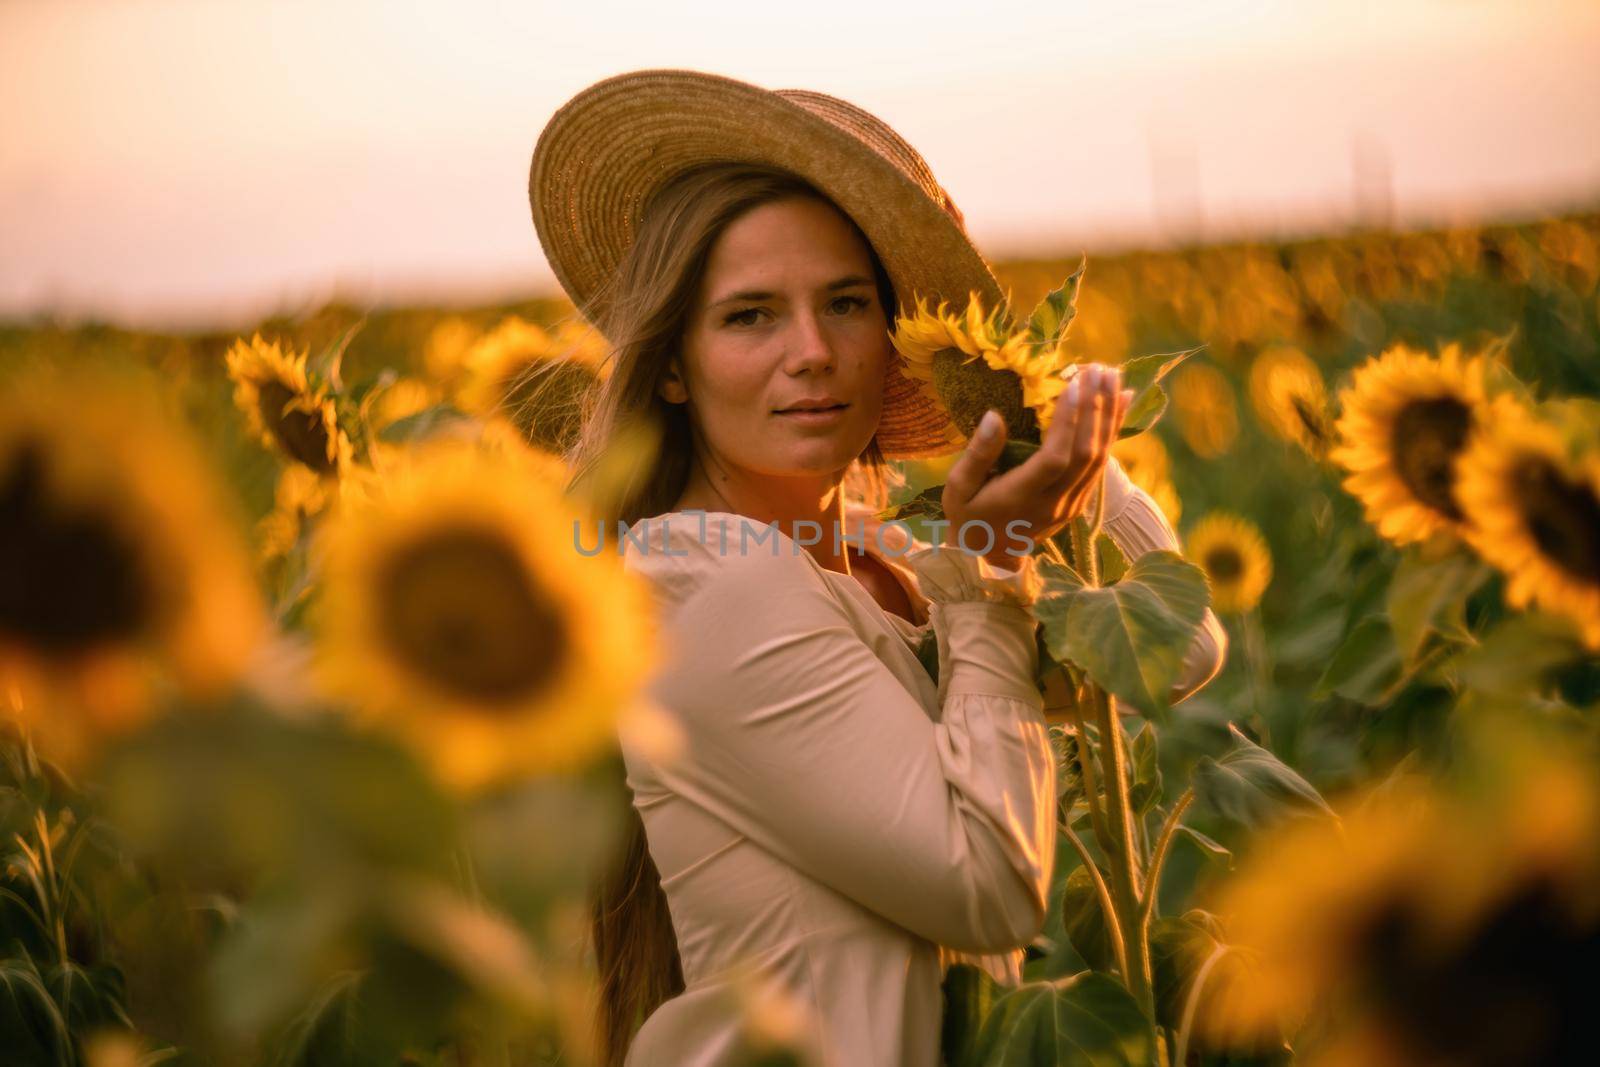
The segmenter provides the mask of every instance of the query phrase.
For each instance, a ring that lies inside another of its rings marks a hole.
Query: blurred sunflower
[[[1204,570],[1211,592],[1213,609],[1219,612],[1245,612],[1255,607],[1271,580],[1273,568],[1270,551],[1258,527],[1244,517],[1225,512],[1210,512],[1194,525],[1186,537],[1185,555]]]
[[[1587,646],[1600,650],[1600,450],[1592,440],[1594,412],[1576,412],[1569,427],[1536,417],[1518,402],[1503,396],[1495,400],[1483,431],[1471,442],[1459,461],[1458,497],[1468,521],[1465,536],[1480,555],[1507,574],[1506,599],[1515,608],[1532,604],[1575,621]]]
[[[1186,444],[1200,458],[1215,458],[1229,451],[1237,435],[1238,422],[1233,390],[1225,376],[1209,364],[1188,362],[1173,375],[1171,398],[1176,422]]]
[[[307,372],[307,350],[296,354],[285,353],[277,341],[267,343],[256,333],[249,342],[237,339],[226,355],[227,372],[235,384],[234,401],[264,445],[324,476],[337,476],[349,463],[353,452],[351,442],[338,425],[336,408],[325,384],[313,387]]]
[[[1289,345],[1275,345],[1261,351],[1251,365],[1248,382],[1251,401],[1261,422],[1275,435],[1296,444],[1315,458],[1323,458],[1333,443],[1333,426],[1328,416],[1326,388],[1319,369],[1300,349]]]
[[[217,482],[190,439],[154,398],[105,380],[57,377],[13,382],[0,391],[0,690],[43,749],[68,764],[85,755],[99,735],[120,733],[148,719],[157,687],[172,684],[184,696],[203,700],[219,693],[242,674],[262,632],[263,613],[241,535]]]
[[[552,452],[566,452],[582,426],[584,400],[601,379],[607,350],[601,335],[583,324],[567,321],[550,330],[511,315],[469,347],[464,356],[465,377],[456,395],[462,409],[487,418],[501,417],[509,420],[530,443]]]
[[[330,494],[325,482],[303,465],[293,464],[285,467],[280,474],[275,488],[273,509],[257,524],[258,561],[265,563],[288,555],[299,540],[307,523],[323,511],[329,502]]]
[[[1237,1040],[1303,1024],[1296,1047],[1309,1067],[1445,1064],[1456,1066],[1584,1063],[1592,1010],[1588,980],[1600,962],[1600,801],[1592,768],[1551,754],[1466,800],[1413,780],[1392,781],[1345,811],[1342,821],[1298,819],[1259,840],[1239,874],[1223,884],[1215,904],[1232,946],[1253,964],[1227,972],[1228,988],[1198,1022],[1214,1038]]]
[[[1455,490],[1455,465],[1475,428],[1481,425],[1487,400],[1484,357],[1464,358],[1458,345],[1448,344],[1436,359],[1399,343],[1357,369],[1352,385],[1340,391],[1342,413],[1337,422],[1339,442],[1329,456],[1351,473],[1342,484],[1363,503],[1367,517],[1383,535],[1398,544],[1424,540],[1437,533],[1460,533],[1464,517]]]
[[[423,411],[440,403],[442,396],[440,389],[431,382],[411,377],[401,377],[386,386],[376,388],[363,399],[362,408],[372,432],[377,433],[393,423]]]
[[[480,335],[480,331],[466,319],[458,315],[451,315],[442,319],[431,328],[423,349],[423,366],[429,381],[442,388],[450,389],[456,386],[465,370],[466,355]]]
[[[1170,522],[1176,525],[1181,516],[1181,501],[1169,479],[1170,462],[1168,453],[1160,438],[1149,431],[1118,439],[1111,447],[1111,453],[1128,476],[1129,480],[1152,497]]]
[[[464,442],[439,441],[409,449],[370,491],[350,499],[318,531],[318,547],[325,584],[319,619],[321,672],[327,687],[369,722],[395,731],[453,787],[470,790],[531,773],[577,769],[615,738],[620,716],[655,661],[648,599],[612,555],[582,556],[574,534],[585,518],[540,471],[512,451],[493,452]]]
[[[1025,331],[1016,327],[1003,303],[985,313],[977,293],[971,293],[965,313],[946,313],[947,301],[931,311],[920,297],[911,315],[898,317],[890,340],[903,359],[902,369],[906,376],[921,383],[925,393],[949,411],[956,426],[969,437],[986,410],[994,407],[1005,420],[1009,439],[1037,443],[1049,423],[1056,399],[1066,386],[1060,374],[1072,361],[1059,346],[1038,350]]]

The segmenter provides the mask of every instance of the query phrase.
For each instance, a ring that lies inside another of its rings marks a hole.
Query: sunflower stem
[[[1156,907],[1162,870],[1174,839],[1181,817],[1195,798],[1194,790],[1190,787],[1180,796],[1167,816],[1148,865],[1140,916],[1141,935],[1147,939],[1150,924]]]
[[[1085,801],[1089,811],[1092,830],[1101,849],[1108,856],[1113,854],[1114,842],[1102,807],[1097,773],[1095,767],[1097,758],[1084,728],[1085,722],[1083,711],[1088,702],[1087,685],[1078,687],[1075,693],[1072,717],[1076,739],[1075,751],[1081,777],[1084,783]]]
[[[1096,712],[1103,776],[1106,782],[1108,813],[1114,851],[1109,855],[1112,886],[1124,934],[1129,967],[1126,978],[1130,992],[1150,1019],[1154,1019],[1153,982],[1148,939],[1139,922],[1141,909],[1139,869],[1133,846],[1131,799],[1126,749],[1114,698],[1095,685],[1090,690]]]
[[[1126,948],[1116,906],[1104,877],[1082,840],[1070,826],[1070,816],[1060,821],[1061,830],[1079,856],[1082,864],[1089,873],[1100,905],[1119,972],[1127,983],[1129,972]]]

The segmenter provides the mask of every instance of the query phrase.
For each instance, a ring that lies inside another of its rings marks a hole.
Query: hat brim
[[[881,259],[903,309],[919,297],[963,307],[973,291],[991,308],[1003,298],[992,271],[951,215],[925,186],[880,153],[903,153],[902,144],[870,145],[822,115],[775,91],[717,75],[685,70],[648,70],[614,76],[587,87],[556,112],[537,139],[530,170],[529,195],[536,232],[558,281],[585,316],[596,317],[596,301],[632,242],[643,205],[662,184],[683,170],[713,162],[763,163],[794,172],[816,186],[856,222]],[[898,356],[888,367],[878,442],[890,458],[917,458],[947,453],[965,441],[941,406],[901,372]],[[804,94],[816,106],[831,98]]]

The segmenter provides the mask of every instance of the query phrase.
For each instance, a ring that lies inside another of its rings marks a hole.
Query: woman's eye
[[[869,302],[864,298],[857,296],[844,296],[835,299],[832,303],[834,307],[842,313],[847,313],[851,311],[867,307]]]
[[[749,326],[755,325],[762,308],[749,308],[729,314],[724,320],[724,325]]]

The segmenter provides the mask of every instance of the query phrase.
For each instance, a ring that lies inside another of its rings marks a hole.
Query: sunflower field
[[[1087,522],[1054,554],[1043,643],[1073,709],[1051,725],[1060,761],[1060,835],[1050,913],[1015,989],[959,964],[945,978],[944,1058],[953,1067],[1002,1064],[1251,1065],[1580,1064],[1600,947],[1600,212],[1518,222],[1000,264],[1009,309],[921,307],[899,325],[895,346],[930,390],[1010,400],[1026,428],[1063,386],[1058,371],[1085,360],[1119,364],[1140,394],[1113,455],[1165,513],[1184,549],[1128,562]],[[649,599],[611,555],[574,555],[571,534],[649,455],[645,432],[576,481],[561,457],[584,424],[584,398],[609,372],[607,347],[561,300],[463,310],[327,307],[233,331],[161,336],[98,325],[0,323],[0,1063],[107,1066],[146,1064],[584,1064],[598,1062],[588,888],[612,864],[626,813],[618,737],[665,761],[685,743],[672,720],[637,697],[662,657]],[[798,1012],[749,986],[732,989],[752,1066],[797,1063]],[[1225,665],[1206,687],[1170,706],[1160,697],[1205,606],[1227,629]],[[891,512],[924,519],[953,456],[902,464]]]

